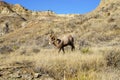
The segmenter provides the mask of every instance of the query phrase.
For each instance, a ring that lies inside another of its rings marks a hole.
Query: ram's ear
[[[52,34],[50,34],[49,36],[51,39],[52,35]]]

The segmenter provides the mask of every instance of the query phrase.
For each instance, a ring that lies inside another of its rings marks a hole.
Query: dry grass
[[[111,55],[108,50],[110,50],[110,48],[107,50],[104,48],[98,49],[100,48],[90,48],[91,52],[86,53],[86,54],[81,52],[80,50],[75,50],[77,51],[72,52],[68,50],[65,54],[60,53],[59,55],[56,50],[41,49],[41,51],[40,52],[35,54],[36,53],[31,53],[28,55],[25,54],[21,55],[20,55],[18,51],[18,53],[14,53],[7,55],[0,55],[0,62],[1,60],[0,66],[1,64],[0,69],[12,67],[19,66],[25,66],[25,64],[28,68],[29,70],[29,65],[31,62],[32,68],[32,69],[34,72],[35,73],[39,73],[48,75],[56,80],[63,80],[61,79],[68,80],[107,80],[119,80],[118,73],[120,73],[120,71],[115,67],[110,65],[110,66],[107,65],[108,63],[106,58],[112,58],[107,55],[109,55]],[[114,69],[110,68],[108,67],[114,67]],[[106,72],[107,70],[109,72]],[[104,54],[108,54],[106,55]],[[104,71],[105,69],[106,71]],[[116,73],[117,71],[117,75]],[[96,50],[93,50],[94,49]],[[114,52],[115,54],[115,51]],[[113,64],[114,66],[114,63]],[[21,65],[18,65],[19,64]],[[112,77],[109,77],[110,76]]]

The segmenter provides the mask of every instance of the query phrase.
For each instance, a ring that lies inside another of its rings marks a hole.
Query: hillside
[[[49,10],[47,11],[31,11],[25,8],[18,4],[13,5],[2,1],[0,1],[0,61],[3,63],[0,63],[1,67],[0,68],[0,79],[7,79],[5,78],[8,74],[14,76],[20,77],[18,80],[22,80],[20,76],[16,75],[17,74],[17,70],[19,70],[18,74],[19,73],[24,73],[24,68],[26,72],[26,70],[31,71],[31,74],[41,72],[41,76],[47,78],[45,77],[51,78],[48,80],[63,80],[63,73],[65,71],[68,78],[69,79],[66,80],[70,80],[69,78],[72,80],[79,80],[79,79],[76,78],[81,77],[80,80],[119,80],[120,78],[118,77],[120,72],[118,68],[119,66],[120,68],[120,57],[119,53],[120,41],[120,0],[101,0],[101,2],[99,6],[92,12],[83,15],[77,14],[57,14],[54,12]],[[73,34],[75,38],[75,41],[76,51],[73,53],[69,51],[69,47],[66,48],[67,53],[65,55],[59,54],[57,54],[56,49],[53,45],[48,45],[49,36],[52,32],[58,36],[60,36],[66,34]],[[76,76],[76,75],[72,75],[75,73],[76,74],[80,73],[82,75],[78,75],[77,76],[78,77],[73,79],[72,78]],[[106,71],[104,78],[103,76],[104,70]],[[69,71],[73,68],[73,73]],[[116,76],[111,76],[113,73]],[[79,72],[78,68],[79,67],[80,68],[80,72]],[[115,68],[111,70],[112,67],[116,67]],[[83,62],[79,63],[75,61]],[[34,74],[38,76],[40,75],[38,74]],[[110,74],[106,73],[109,72],[110,70]],[[63,71],[63,72],[58,71],[60,70]],[[56,72],[60,74],[55,74]],[[100,75],[95,75],[95,74],[99,74]],[[69,61],[71,61],[71,65],[70,63]],[[71,74],[67,74],[67,72],[69,73]],[[50,76],[46,76],[46,74],[48,75]],[[30,80],[32,79],[30,76]],[[41,80],[45,80],[43,79],[41,78]],[[65,66],[63,65],[68,64]],[[27,78],[29,75],[28,73]],[[70,59],[67,58],[70,57]],[[113,57],[110,56],[112,55]],[[5,59],[5,64],[4,62]],[[53,62],[55,61],[56,63]],[[63,61],[64,63],[61,62]],[[40,68],[42,69],[37,69]],[[109,78],[110,75],[111,77]]]
[[[119,24],[120,26],[119,19],[119,13],[120,9],[119,5],[120,5],[117,1],[110,1],[108,2],[102,1],[99,7],[94,11],[85,15],[77,15],[73,14],[65,15],[55,14],[55,13],[51,11],[39,12],[33,12],[29,10],[25,9],[25,8],[18,4],[14,5],[9,4],[5,2],[0,2],[1,7],[0,20],[1,30],[0,32],[1,36],[0,41],[2,45],[0,45],[1,49],[3,45],[8,47],[10,46],[11,48],[15,46],[19,48],[24,44],[25,45],[29,43],[30,41],[33,45],[34,44],[39,47],[47,47],[48,45],[47,37],[50,32],[53,32],[57,34],[58,36],[65,33],[74,33],[76,38],[76,43],[79,44],[80,39],[84,39],[90,42],[92,46],[96,45],[96,43],[98,43],[97,46],[104,46],[115,45],[113,44],[119,45],[119,31],[120,29]],[[4,29],[6,22],[9,26],[9,33],[5,34]],[[38,43],[41,42],[43,43]]]
[[[120,5],[117,1],[110,1],[108,2],[102,1],[99,7],[94,11],[85,15],[77,15],[73,14],[65,15],[55,14],[55,13],[51,11],[39,12],[33,12],[29,10],[25,9],[25,8],[18,4],[14,5],[9,4],[5,2],[0,2],[1,8],[0,6],[1,12],[0,19],[1,27],[0,35],[1,33],[0,43],[3,45],[0,45],[1,48],[5,47],[4,46],[12,48],[11,50],[13,51],[13,47],[15,46],[15,47],[19,48],[23,45],[29,44],[30,42],[30,45],[33,44],[38,47],[48,47],[47,43],[48,45],[47,37],[50,32],[53,32],[57,34],[58,36],[65,33],[74,33],[76,38],[76,43],[79,44],[79,40],[80,41],[84,39],[90,43],[93,47],[97,42],[97,46],[113,46],[114,44],[119,45],[119,31],[120,29],[119,24],[120,26],[119,19],[119,13],[120,9],[119,5]],[[9,33],[5,34],[4,29],[6,22],[9,26]]]

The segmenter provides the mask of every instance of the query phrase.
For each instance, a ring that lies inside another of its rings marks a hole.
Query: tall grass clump
[[[119,68],[120,70],[119,66],[120,68],[120,50],[118,49],[113,49],[115,50],[111,50],[106,53],[105,58],[107,66],[116,67],[114,68]]]

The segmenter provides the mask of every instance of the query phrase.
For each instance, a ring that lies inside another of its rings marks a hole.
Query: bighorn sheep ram
[[[70,45],[68,46],[72,46],[71,47],[72,52],[75,48],[74,43],[74,39],[72,35],[67,35],[65,36],[60,39],[59,39],[54,35],[52,34],[50,35],[49,44],[52,44],[58,48],[60,50],[58,51],[59,53],[62,49],[63,53],[65,53],[64,48],[64,47]]]

